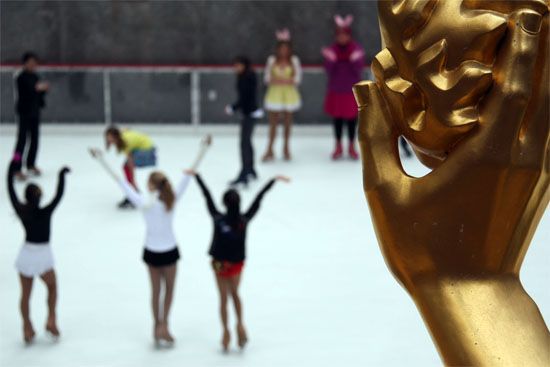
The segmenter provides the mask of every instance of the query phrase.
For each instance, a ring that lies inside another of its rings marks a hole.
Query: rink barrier
[[[237,117],[226,116],[223,111],[225,105],[235,100],[235,77],[232,66],[228,65],[42,65],[39,70],[40,74],[51,83],[51,89],[47,97],[47,106],[43,112],[43,121],[47,123],[80,123],[99,124],[122,123],[127,124],[160,123],[190,125],[235,123]],[[320,124],[328,122],[329,118],[324,114],[322,105],[325,93],[326,79],[323,67],[319,65],[303,65],[304,78],[300,88],[303,99],[303,108],[295,115],[296,124]],[[5,65],[0,65],[0,123],[13,123],[16,119],[14,107],[16,93],[14,79],[20,69],[20,65]],[[263,98],[265,87],[263,83],[263,65],[255,65],[259,83],[259,103]],[[370,78],[370,69],[366,65],[364,78]]]

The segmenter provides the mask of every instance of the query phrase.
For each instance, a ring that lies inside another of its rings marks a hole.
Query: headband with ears
[[[354,18],[353,15],[349,14],[344,17],[337,15],[334,16],[334,21],[337,27],[340,28],[350,28],[352,23],[353,23]]]
[[[291,40],[291,36],[290,32],[288,28],[284,28],[280,30],[276,30],[275,34],[276,36],[277,41],[287,41],[287,42]]]

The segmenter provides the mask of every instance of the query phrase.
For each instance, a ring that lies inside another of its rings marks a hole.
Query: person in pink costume
[[[331,45],[322,49],[322,54],[324,58],[324,65],[328,78],[327,91],[324,104],[324,111],[333,118],[334,130],[336,145],[331,159],[337,160],[343,156],[342,136],[346,124],[349,138],[348,155],[354,160],[358,159],[358,154],[355,148],[355,139],[357,122],[357,107],[352,90],[353,85],[362,79],[362,72],[365,62],[365,53],[362,47],[353,40],[351,26],[353,19],[353,15],[341,16],[337,14],[334,18],[335,24],[335,42]]]

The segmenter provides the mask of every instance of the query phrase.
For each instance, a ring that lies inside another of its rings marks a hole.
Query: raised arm
[[[8,169],[7,180],[7,185],[10,201],[12,205],[16,212],[19,212],[22,206],[22,204],[19,200],[16,193],[14,186],[14,177],[15,173],[17,170],[17,161],[14,159],[11,163]]]
[[[267,86],[268,85],[271,83],[271,71],[273,66],[275,62],[275,56],[269,56],[266,63],[264,70],[264,82]]]
[[[291,59],[294,71],[294,84],[298,86],[302,81],[302,69],[300,60],[297,55],[293,55]]]
[[[251,205],[247,212],[243,215],[247,220],[251,220],[260,208],[260,204],[266,192],[270,190],[276,182],[276,178],[271,179],[258,194]]]
[[[186,190],[188,186],[192,176],[188,174],[184,173],[183,177],[181,178],[180,182],[177,187],[176,192],[176,200],[180,199],[183,195]]]
[[[119,185],[129,201],[137,208],[142,208],[145,206],[146,202],[145,198],[138,192],[136,190],[129,182],[124,179],[120,178],[118,182],[120,184]]]
[[[90,149],[90,152],[93,158],[95,158],[110,176],[117,182],[128,199],[133,204],[138,208],[142,208],[145,204],[145,200],[140,193],[136,191],[134,187],[129,183],[114,172],[113,170],[105,160],[102,152],[98,149]]]
[[[63,167],[59,172],[57,189],[56,192],[54,199],[45,207],[46,210],[53,211],[59,203],[60,202],[64,192],[65,184],[65,175],[71,171],[68,167]]]
[[[221,214],[217,209],[210,193],[208,189],[202,180],[199,174],[196,174],[195,176],[201,190],[206,200],[208,210],[211,216],[213,217],[221,215]]]

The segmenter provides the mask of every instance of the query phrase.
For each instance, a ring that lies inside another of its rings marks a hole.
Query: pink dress
[[[353,119],[357,117],[357,106],[352,89],[353,85],[362,80],[362,72],[364,65],[364,52],[360,45],[353,41],[343,47],[335,43],[329,47],[337,57],[334,61],[326,59],[324,64],[328,79],[328,85],[324,105],[324,109],[327,114],[334,118],[349,119]],[[351,55],[355,53],[361,55],[352,60]]]

